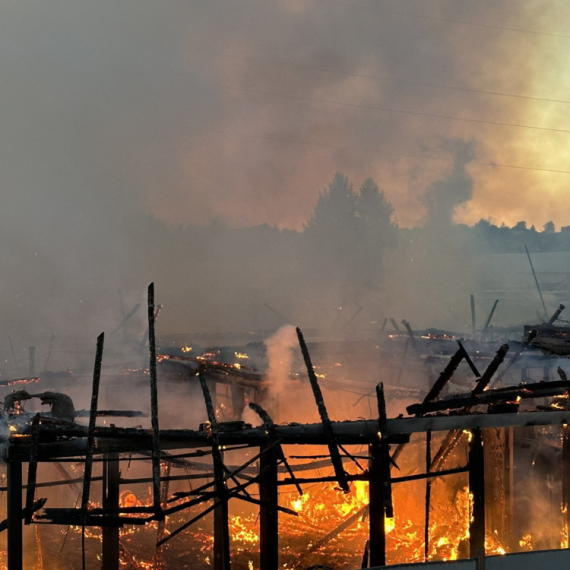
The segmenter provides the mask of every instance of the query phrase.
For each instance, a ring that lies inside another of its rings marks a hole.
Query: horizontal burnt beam
[[[559,425],[570,422],[570,410],[495,414],[463,414],[417,418],[399,418],[387,420],[387,433],[381,435],[393,443],[408,442],[409,434],[462,429],[501,427],[515,427],[541,425]],[[80,428],[62,429],[42,429],[41,442],[38,446],[38,461],[49,461],[58,457],[67,457],[85,454],[86,441]],[[131,453],[150,449],[152,438],[147,430],[111,428],[98,428],[96,432],[97,453],[112,452]],[[333,430],[339,442],[348,446],[378,441],[378,424],[375,419],[332,423]],[[321,423],[275,426],[276,435],[283,445],[301,445],[306,444],[325,445],[327,440]],[[211,445],[211,438],[207,432],[187,430],[160,430],[161,449],[186,449]],[[220,431],[218,435],[221,445],[245,445],[258,446],[269,441],[263,427],[226,432]],[[3,458],[27,461],[31,450],[31,439],[27,436],[19,436],[0,446]],[[46,442],[45,437],[74,436],[74,440]]]

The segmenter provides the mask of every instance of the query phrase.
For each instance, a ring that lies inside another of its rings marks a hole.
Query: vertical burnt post
[[[244,387],[233,384],[231,386],[232,414],[234,420],[241,420],[243,411],[245,406],[245,391]]]
[[[154,283],[150,283],[148,287],[148,323],[149,355],[150,391],[151,415],[152,439],[152,463],[153,485],[153,503],[154,509],[157,514],[161,513],[160,479],[160,445],[159,438],[158,405],[157,370],[155,333],[155,315],[154,292]]]
[[[430,514],[431,492],[431,478],[426,478],[425,505],[425,513],[424,536],[424,562],[428,562],[429,550],[429,534]],[[431,463],[431,445],[432,433],[430,429],[426,433],[426,473],[430,473]]]
[[[483,439],[480,428],[475,428],[470,431],[472,435],[469,450],[469,481],[470,503],[471,507],[470,512],[469,530],[470,542],[470,558],[476,558],[479,551],[484,553],[485,549],[485,469]]]
[[[7,509],[8,527],[7,554],[8,562],[7,566],[8,570],[23,570],[23,539],[22,516],[22,462],[8,459],[7,464]]]
[[[375,442],[369,446],[369,473],[370,477],[369,486],[369,543],[370,547],[369,562],[371,567],[382,566],[386,565],[385,501],[385,487],[383,479],[383,456],[381,442]]]
[[[278,460],[276,446],[270,446],[265,449],[261,448],[260,463],[260,476],[259,489],[261,505],[260,510],[260,570],[278,570]]]
[[[570,527],[570,515],[569,511],[570,505],[570,429],[566,423],[562,427],[562,512],[563,518],[562,522],[563,532],[563,536],[567,548],[570,547],[569,531]]]
[[[36,347],[34,346],[30,346],[29,349],[29,377],[34,377],[35,375],[35,353]]]
[[[120,503],[120,486],[119,453],[107,453],[103,465],[103,507],[106,509],[119,509]],[[102,529],[102,568],[105,570],[119,570],[120,565],[119,560],[119,527],[110,527],[104,526]]]
[[[200,371],[198,376],[204,399],[211,431],[214,482],[216,495],[214,501],[215,507],[213,515],[214,521],[214,570],[230,570],[230,546],[229,523],[228,494],[225,479],[225,469],[223,459],[223,453],[218,436],[218,426],[211,394],[206,380]]]
[[[390,449],[386,439],[387,423],[387,416],[383,385],[379,383],[376,388],[378,411],[378,441],[371,444],[369,448],[369,543],[370,547],[369,562],[371,567],[386,565],[386,542],[385,519],[394,517],[391,493],[390,472]]]

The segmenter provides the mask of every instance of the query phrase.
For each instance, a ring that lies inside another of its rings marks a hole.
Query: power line
[[[219,134],[264,140],[268,140],[302,146],[312,146],[342,150],[359,151],[366,150],[370,153],[399,157],[453,163],[453,159],[438,157],[432,157],[424,155],[418,155],[381,150],[370,146],[350,146],[336,145],[331,143],[311,142],[286,137],[282,137],[252,133],[246,133],[212,128],[200,127],[190,127],[190,129],[211,132]],[[570,170],[564,170],[544,168],[527,167],[518,165],[513,165],[501,164],[493,162],[471,161],[466,164],[471,164],[494,168],[512,169],[530,171],[566,174],[570,174]]]
[[[314,66],[299,64],[293,62],[281,61],[252,57],[243,55],[222,53],[199,48],[194,51],[212,54],[220,57],[238,59],[280,66],[285,66],[313,71],[317,71],[346,76],[372,79],[380,81],[398,83],[428,87],[438,89],[449,90],[504,97],[511,98],[517,98],[555,103],[570,104],[570,100],[555,99],[521,94],[509,93],[456,86],[452,86],[423,82],[401,79],[397,79],[368,74],[348,72],[338,70],[322,68]]]
[[[553,37],[564,38],[570,38],[570,35],[548,32],[505,26],[468,21],[451,18],[442,17],[423,14],[415,14],[406,12],[402,12],[385,8],[360,4],[349,3],[338,0],[318,0],[345,6],[370,9],[405,17],[434,20],[456,23],[468,26],[479,27],[504,31],[508,31]]]
[[[475,119],[415,111],[395,109],[394,108],[378,106],[344,102],[326,99],[320,99],[273,92],[255,90],[247,88],[229,86],[220,84],[209,84],[215,87],[219,87],[223,89],[239,91],[249,93],[310,102],[322,104],[329,104],[352,108],[369,110],[408,115],[470,123],[536,130],[569,134],[570,129],[561,129],[516,123],[512,123],[479,119]]]

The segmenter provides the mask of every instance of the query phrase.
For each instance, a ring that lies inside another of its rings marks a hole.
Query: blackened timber
[[[385,514],[389,518],[393,518],[393,514],[392,491],[390,481],[391,474],[390,471],[390,464],[394,461],[390,456],[390,450],[388,441],[384,439],[383,435],[387,430],[387,420],[386,403],[384,393],[383,383],[379,383],[376,387],[379,433],[382,468],[382,483],[384,487],[383,493]]]
[[[489,327],[495,312],[497,306],[499,301],[500,300],[496,299],[493,305],[491,310],[484,327],[484,330],[487,330]]]
[[[434,471],[423,473],[397,477],[390,477],[389,482],[393,484],[429,479],[468,472],[468,467],[460,467],[451,469]],[[305,483],[334,482],[335,478],[332,476],[324,476],[319,477],[296,479],[300,483]],[[368,471],[365,473],[347,476],[350,481],[369,481],[370,477]],[[294,480],[286,478],[279,481],[279,486],[292,485]]]
[[[232,411],[233,419],[237,420],[241,420],[243,411],[245,406],[245,387],[233,384],[230,387],[231,393],[232,407]]]
[[[565,308],[564,304],[560,304],[558,308],[553,314],[550,318],[547,323],[547,325],[553,325],[560,315]]]
[[[43,508],[47,501],[47,498],[41,498],[34,502],[31,508],[33,513],[37,512]],[[8,529],[9,525],[9,521],[10,520],[6,519],[0,522],[0,533]],[[21,519],[24,519],[26,515],[27,509],[22,509],[21,514]]]
[[[503,361],[509,349],[509,344],[503,344],[499,349],[491,362],[477,382],[476,386],[471,393],[471,396],[479,396],[484,393],[494,375]],[[436,453],[432,465],[435,470],[440,469],[451,452],[461,439],[463,432],[457,429],[449,432]],[[473,406],[478,404],[467,404],[464,411],[469,412]],[[492,392],[492,394],[504,393],[499,389]]]
[[[370,459],[369,470],[370,474],[369,493],[369,531],[370,553],[370,567],[386,566],[386,543],[385,520],[385,498],[384,494],[385,488],[383,478],[382,452],[380,442],[370,445]]]
[[[103,507],[105,510],[110,509],[119,509],[120,500],[120,482],[119,455],[116,453],[107,454],[107,461],[102,465],[105,473],[103,489]],[[105,570],[119,570],[119,527],[115,526],[105,526],[102,530],[102,568]]]
[[[33,417],[31,428],[32,444],[30,454],[30,459],[28,465],[28,478],[26,498],[26,507],[25,524],[29,525],[32,520],[33,512],[32,507],[35,499],[38,459],[38,450],[40,423],[40,414],[38,413]]]
[[[528,336],[525,340],[520,347],[518,352],[516,352],[510,360],[507,365],[495,379],[491,385],[491,388],[502,381],[502,379],[514,364],[530,346],[533,341],[536,337],[538,332],[535,328],[529,332]]]
[[[401,322],[401,323],[405,328],[408,334],[411,346],[415,353],[418,354],[418,349],[415,337],[413,331],[409,322],[405,319],[404,318]]]
[[[344,492],[348,493],[350,489],[346,478],[346,474],[335,438],[335,436],[325,404],[323,397],[311,360],[303,335],[299,327],[296,330],[308,375],[324,430],[328,439],[327,443],[331,457],[331,459],[339,485]]]
[[[503,361],[509,349],[509,344],[503,344],[499,349],[496,354],[492,361],[487,368],[484,373],[478,381],[472,393],[474,395],[478,394],[484,391],[488,385],[493,376],[496,372]]]
[[[84,477],[81,506],[84,516],[86,516],[89,501],[92,470],[93,457],[95,449],[95,432],[96,416],[98,405],[99,390],[104,343],[104,333],[101,333],[97,340],[97,344],[93,378],[92,393],[89,423],[87,432],[86,453],[84,472]]]
[[[563,425],[562,428],[562,501],[563,527],[566,531],[567,540],[567,544],[570,544],[568,537],[570,526],[570,429],[567,425]]]
[[[260,461],[259,494],[261,504],[260,509],[260,570],[278,570],[278,535],[279,531],[278,524],[278,474],[277,467],[278,455],[276,446],[261,450]]]
[[[470,542],[470,558],[476,558],[479,551],[485,551],[485,490],[484,467],[484,454],[482,433],[480,429],[473,429],[469,450],[469,491],[472,498],[472,510],[470,514],[469,530]]]
[[[285,468],[293,480],[295,479],[295,475],[288,462],[282,447],[278,441],[278,437],[276,433],[274,422],[265,409],[258,404],[251,402],[249,404],[250,409],[256,412],[263,421],[264,422],[264,426],[272,442],[275,444],[277,457],[279,461],[283,464]],[[299,493],[301,496],[303,493],[302,489],[298,483],[296,486]]]
[[[416,406],[423,406],[437,399],[453,375],[455,371],[465,356],[466,352],[460,347],[452,357],[447,365],[424,398],[421,404],[416,404]],[[404,447],[404,444],[399,444],[392,455],[392,460],[396,462]],[[416,416],[421,415],[421,412],[414,412]]]
[[[164,475],[162,479],[161,500],[161,506],[162,510],[167,509],[167,504],[169,492],[169,487],[171,479],[170,473],[171,471],[171,464],[166,462],[164,469]],[[163,554],[161,546],[155,546],[155,570],[162,570],[164,566]],[[166,534],[166,519],[162,518],[158,523],[157,534],[157,543],[161,541]]]
[[[531,259],[529,251],[525,243],[525,249],[526,253],[531,269],[534,279],[535,283],[542,305],[544,312],[545,318],[548,313],[542,294],[540,287],[534,267]]]
[[[481,375],[472,360],[462,343],[458,340],[457,342],[460,350],[461,350],[466,361],[468,365],[472,371],[475,376],[479,378]]]
[[[439,411],[474,407],[474,406],[498,402],[537,398],[549,397],[562,395],[570,390],[570,382],[558,381],[554,382],[544,382],[536,384],[522,384],[518,386],[505,388],[498,390],[490,390],[474,395],[461,395],[424,404],[415,404],[408,406],[407,411],[410,415],[415,414],[425,414]]]
[[[19,461],[9,461],[7,464],[7,484],[8,488],[7,499],[7,515],[8,535],[7,546],[8,570],[22,570],[23,566],[23,538],[22,519],[25,514],[22,509],[22,463]]]
[[[152,445],[153,498],[153,502],[156,512],[159,513],[161,508],[160,493],[160,445],[158,415],[158,399],[157,376],[155,323],[154,283],[150,283],[148,287],[148,329],[149,351],[150,401],[151,405]]]
[[[365,516],[369,510],[369,505],[365,505],[354,514],[347,518],[330,532],[319,540],[314,542],[312,546],[308,550],[308,552],[312,552],[318,549],[325,544],[326,544],[336,537],[342,532],[354,524],[359,519]]]
[[[228,494],[224,477],[225,472],[222,455],[218,438],[218,425],[209,388],[204,377],[199,372],[199,380],[205,403],[211,431],[212,456],[213,460],[214,483],[216,494],[214,516],[214,570],[229,570],[230,566],[229,524]],[[158,540],[157,546],[163,544],[162,540]]]
[[[401,331],[397,323],[394,318],[391,318],[389,319],[395,331],[400,332],[402,332]]]
[[[430,513],[431,491],[431,479],[427,478],[426,481],[425,504],[424,538],[424,562],[428,562],[429,546],[429,531]],[[426,431],[426,473],[429,474],[431,467],[431,431]]]
[[[424,403],[430,402],[437,399],[459,365],[464,357],[464,352],[460,348],[452,357],[442,373],[434,383],[432,387],[424,399]]]

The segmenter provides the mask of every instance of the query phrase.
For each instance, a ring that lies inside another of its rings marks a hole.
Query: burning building
[[[479,569],[483,563],[498,568],[567,560],[570,489],[569,381],[559,365],[556,379],[534,379],[527,363],[521,368],[536,332],[513,349],[505,343],[494,352],[471,354],[462,342],[449,344],[452,335],[414,334],[418,361],[422,361],[421,342],[445,343],[437,365],[432,346],[430,366],[441,366],[438,375],[425,374],[426,386],[374,384],[328,378],[328,368],[299,329],[290,329],[300,348],[297,365],[288,361],[284,389],[276,390],[275,368],[260,372],[252,365],[258,345],[247,350],[213,349],[196,355],[190,346],[160,350],[154,337],[156,311],[153,285],[149,286],[148,365],[142,368],[123,368],[118,372],[104,368],[104,334],[98,338],[89,410],[78,410],[68,393],[35,389],[42,376],[18,380],[17,390],[6,395],[1,450],[6,467],[5,489],[7,516],[0,526],[5,532],[8,570],[30,567],[136,568],[297,569],[324,567],[349,569],[429,563]],[[158,412],[176,401],[178,412],[200,401],[206,418],[197,425],[190,424],[191,413],[176,418],[177,427],[160,427],[172,419]],[[334,399],[350,395],[370,413],[361,417],[362,406],[351,418],[333,419]],[[291,406],[310,406],[319,422],[289,422]],[[117,407],[137,393],[146,393],[150,412]],[[36,399],[52,407],[49,412],[33,412],[24,408]],[[470,389],[447,391],[455,375],[456,385]],[[132,425],[150,417],[150,426]],[[407,413],[392,417],[397,405]],[[331,370],[342,368],[342,362],[333,362]],[[558,359],[542,363],[551,368]],[[104,394],[106,410],[98,403]]]

